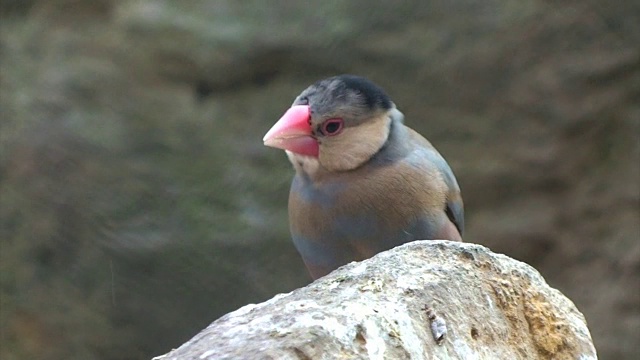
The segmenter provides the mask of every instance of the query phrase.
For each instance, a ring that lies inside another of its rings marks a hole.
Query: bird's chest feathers
[[[290,224],[292,232],[305,238],[316,241],[330,240],[335,241],[347,238],[364,238],[375,234],[380,224],[380,215],[375,208],[370,205],[373,199],[369,196],[365,198],[353,196],[350,192],[353,188],[342,182],[333,182],[317,187],[306,184],[298,184],[294,180],[289,201],[289,210]]]
[[[329,237],[348,238],[378,237],[384,234],[391,234],[406,228],[430,206],[425,201],[440,201],[429,195],[429,188],[425,184],[425,174],[418,174],[417,178],[412,178],[411,172],[402,172],[397,169],[388,169],[380,168],[357,173],[343,175],[317,183],[304,178],[299,175],[294,178],[289,199],[289,213],[292,232],[311,238]]]

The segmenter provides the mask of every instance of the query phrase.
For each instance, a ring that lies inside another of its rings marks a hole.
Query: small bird
[[[404,117],[383,89],[365,78],[352,75],[339,75],[316,82],[301,93],[282,117],[267,133],[263,140],[266,146],[284,149],[295,170],[289,197],[289,216],[292,239],[312,277],[316,279],[347,263],[366,259],[378,253],[414,240],[443,239],[461,242],[464,225],[464,210],[459,186],[450,167],[429,141],[403,123]]]

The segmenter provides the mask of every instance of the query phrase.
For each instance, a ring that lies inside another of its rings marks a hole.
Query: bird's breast
[[[347,252],[340,247],[359,248],[356,252],[371,255],[399,244],[419,238],[427,238],[431,229],[435,228],[434,224],[429,224],[425,220],[431,219],[430,213],[443,213],[444,198],[424,180],[430,178],[423,173],[417,173],[411,164],[404,164],[407,169],[399,168],[378,168],[357,174],[337,176],[321,182],[314,182],[299,175],[294,178],[290,192],[289,205],[290,229],[297,247],[324,247],[333,247],[337,251]]]
[[[297,173],[292,183],[289,201],[290,228],[294,244],[307,265],[316,275],[325,273],[351,261],[362,260],[401,244],[418,239],[435,239],[446,218],[443,210],[445,201],[442,180],[433,167],[420,167],[410,161],[395,162],[392,166],[371,166],[360,171],[338,174],[315,182],[303,174]]]
[[[328,243],[335,241],[343,244],[374,236],[381,228],[384,215],[371,203],[375,200],[370,196],[358,196],[354,188],[362,184],[335,179],[324,181],[320,184],[311,182],[296,176],[293,181],[289,201],[289,212],[291,232],[296,236],[302,237],[310,241]]]

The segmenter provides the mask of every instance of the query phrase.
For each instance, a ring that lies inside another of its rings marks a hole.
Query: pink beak
[[[291,151],[298,154],[317,157],[319,152],[319,146],[317,141],[312,135],[312,129],[309,124],[310,110],[309,106],[305,105],[296,105],[291,107],[271,129],[267,133],[263,139],[264,145]]]

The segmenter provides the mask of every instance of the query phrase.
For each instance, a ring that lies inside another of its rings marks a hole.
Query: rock
[[[258,304],[247,305],[220,318],[179,348],[155,360],[187,359],[433,359],[596,359],[597,355],[584,318],[572,302],[557,290],[551,288],[533,267],[478,245],[445,241],[418,241],[401,246],[359,263],[351,263],[305,287]]]

